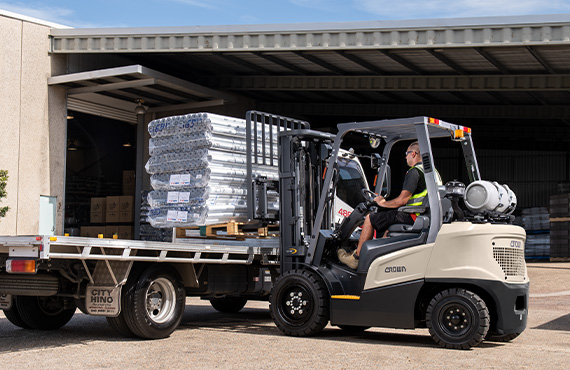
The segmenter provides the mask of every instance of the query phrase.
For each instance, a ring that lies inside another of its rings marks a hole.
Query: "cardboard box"
[[[135,191],[135,182],[136,184],[135,175],[135,171],[133,170],[126,170],[128,171],[123,171],[123,180],[122,185],[123,195],[134,195]]]
[[[113,235],[117,235],[117,239],[132,239],[133,231],[133,226],[127,225],[107,225],[106,227],[105,225],[105,230],[104,237],[106,238],[113,239]]]
[[[82,226],[80,230],[80,236],[85,237],[98,238],[99,233],[100,234],[104,235],[105,233],[105,226]]]
[[[124,171],[123,172],[123,185],[133,185],[134,187],[135,181],[135,170],[126,170]]]
[[[132,239],[133,237],[133,226],[127,226],[123,225],[118,227],[118,231],[119,239]]]
[[[90,223],[106,223],[106,198],[102,197],[91,198],[90,219]]]
[[[106,199],[106,222],[109,223],[119,222],[120,204],[120,196],[108,196]]]
[[[119,226],[113,226],[107,225],[106,227],[105,225],[105,230],[104,237],[112,239],[114,234],[118,235],[117,236],[118,239],[119,231]]]
[[[121,196],[119,206],[119,223],[129,223],[133,222],[133,218],[134,204],[133,205],[134,197],[132,196]]]

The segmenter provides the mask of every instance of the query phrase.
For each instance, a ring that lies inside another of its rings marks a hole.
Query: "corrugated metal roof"
[[[198,51],[240,51],[354,49],[362,49],[446,47],[505,45],[538,45],[569,42],[570,38],[570,14],[557,15],[447,19],[396,21],[342,22],[330,23],[225,26],[201,26],[146,28],[72,29],[68,30],[52,29],[52,53],[104,52],[175,52]]]

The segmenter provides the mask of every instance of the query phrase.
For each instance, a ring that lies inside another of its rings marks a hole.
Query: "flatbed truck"
[[[435,342],[446,348],[467,349],[486,340],[511,341],[526,328],[529,283],[524,260],[525,230],[512,224],[511,212],[515,204],[504,205],[506,197],[501,193],[500,204],[465,207],[470,187],[488,183],[481,181],[469,128],[427,117],[340,124],[336,135],[311,130],[307,124],[291,126],[279,133],[279,181],[249,177],[248,209],[252,228],[279,223],[279,235],[230,240],[226,237],[175,239],[172,243],[43,235],[35,236],[0,236],[0,307],[13,324],[25,328],[51,330],[66,325],[78,308],[86,314],[106,316],[110,325],[121,335],[150,339],[165,338],[180,325],[186,296],[198,296],[210,300],[213,307],[222,312],[238,312],[250,300],[269,300],[271,313],[277,327],[287,335],[303,336],[318,335],[329,322],[345,330],[362,331],[372,326],[402,328],[427,327]],[[388,237],[368,241],[363,246],[358,267],[353,269],[341,264],[336,257],[338,248],[354,249],[364,217],[377,207],[357,158],[367,158],[378,177],[374,191],[385,195],[390,183],[389,157],[394,143],[418,139],[429,200],[421,208],[401,210],[418,214],[414,225],[393,225]],[[438,187],[430,139],[444,137],[458,142],[463,151],[470,183],[468,187],[457,181]],[[361,135],[383,154],[360,154],[340,148],[348,134]],[[344,181],[351,186],[352,193],[363,194],[349,212],[335,207],[335,198]],[[278,189],[280,202],[279,220],[272,219],[264,210],[264,194],[269,189]],[[248,132],[278,116],[258,112],[247,112]],[[481,189],[473,187],[477,196],[471,196],[471,203],[481,198]],[[248,165],[258,160],[251,150]]]

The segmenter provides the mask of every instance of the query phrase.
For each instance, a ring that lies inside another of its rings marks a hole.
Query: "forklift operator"
[[[378,236],[383,235],[387,231],[388,227],[394,224],[407,224],[411,225],[415,222],[416,215],[398,211],[398,208],[405,205],[410,206],[417,206],[422,205],[423,201],[427,195],[427,189],[423,171],[422,162],[419,151],[419,144],[415,140],[408,148],[405,154],[407,164],[411,167],[407,172],[405,176],[402,190],[400,194],[397,198],[390,200],[386,200],[383,196],[379,195],[374,199],[378,206],[378,210],[366,216],[361,233],[357,248],[353,253],[349,253],[344,248],[340,248],[337,253],[340,261],[351,268],[356,269],[358,265],[360,252],[363,243],[373,238],[375,230]]]

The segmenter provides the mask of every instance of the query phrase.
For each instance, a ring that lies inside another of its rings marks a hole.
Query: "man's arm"
[[[413,194],[410,191],[406,190],[402,190],[400,194],[397,198],[392,199],[388,201],[383,197],[379,196],[375,198],[376,203],[381,206],[387,208],[398,208],[405,205]]]

